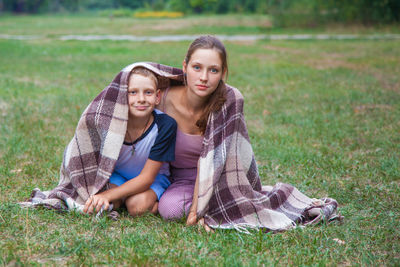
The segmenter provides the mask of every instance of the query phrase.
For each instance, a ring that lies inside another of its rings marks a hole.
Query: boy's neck
[[[128,119],[128,121],[127,130],[134,131],[138,131],[143,130],[143,132],[150,126],[152,122],[153,116],[153,112],[148,115],[149,116],[143,117],[136,117],[129,114]]]

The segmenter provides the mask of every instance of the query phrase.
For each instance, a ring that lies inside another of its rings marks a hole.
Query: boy
[[[112,202],[115,209],[120,207],[123,202],[131,216],[140,215],[148,211],[156,214],[159,199],[170,183],[169,178],[169,166],[167,162],[173,161],[175,157],[175,141],[177,125],[174,119],[154,108],[160,101],[160,91],[157,87],[158,83],[155,74],[143,67],[133,68],[129,78],[128,89],[128,102],[129,108],[128,123],[124,141],[114,171],[109,180],[111,185],[110,189],[90,197],[86,202],[83,211],[91,214],[94,210],[98,211],[103,207],[106,211]]]

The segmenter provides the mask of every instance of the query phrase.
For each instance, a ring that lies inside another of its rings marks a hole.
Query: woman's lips
[[[206,90],[208,87],[209,86],[203,85],[196,85],[197,88],[201,90]]]

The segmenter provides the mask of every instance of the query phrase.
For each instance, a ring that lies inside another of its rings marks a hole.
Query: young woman
[[[197,166],[202,147],[203,137],[207,124],[208,117],[211,112],[218,112],[224,103],[226,98],[226,90],[224,80],[228,70],[227,65],[227,54],[224,46],[217,38],[210,36],[201,36],[192,43],[183,62],[183,69],[185,80],[185,85],[172,87],[164,91],[160,108],[166,113],[173,117],[177,121],[178,125],[176,145],[176,157],[175,161],[171,163],[171,178],[173,182],[165,192],[159,203],[159,212],[162,217],[166,219],[178,219],[189,214],[190,208],[192,212],[188,219],[189,224],[195,223],[195,213],[197,206],[197,187],[195,187],[197,174]]]
[[[193,41],[188,50],[183,63],[184,85],[171,87],[163,91],[162,100],[159,108],[177,121],[178,127],[176,138],[175,159],[170,165],[172,183],[164,193],[159,202],[158,211],[163,218],[170,220],[178,219],[187,216],[187,224],[192,225],[198,222],[209,232],[211,228],[227,228],[242,229],[258,227],[273,230],[284,230],[295,226],[297,222],[305,223],[321,221],[323,215],[327,218],[334,217],[337,205],[336,201],[329,199],[314,201],[304,195],[291,185],[279,183],[274,187],[262,187],[243,116],[243,98],[238,90],[225,84],[224,80],[228,72],[227,55],[224,45],[214,36],[201,36]]]

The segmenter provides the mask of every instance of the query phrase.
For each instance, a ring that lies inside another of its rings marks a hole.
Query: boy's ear
[[[161,98],[161,90],[159,89],[157,89],[156,94],[156,100],[155,104],[158,105],[160,104]]]

